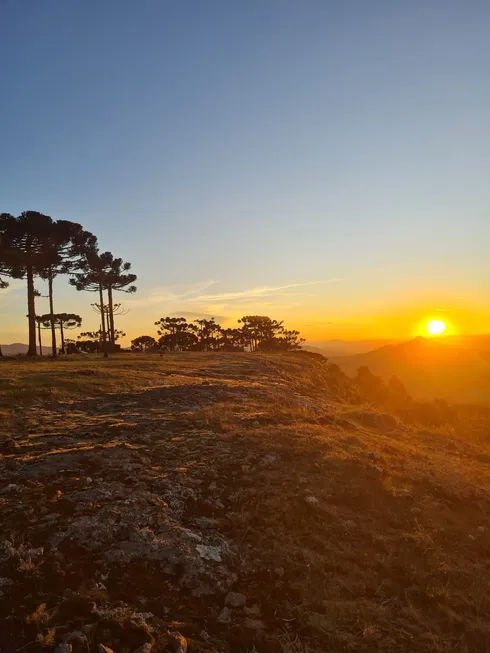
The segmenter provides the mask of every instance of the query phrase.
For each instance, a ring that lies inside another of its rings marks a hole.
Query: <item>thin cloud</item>
[[[212,301],[231,301],[264,297],[280,294],[290,289],[323,284],[341,282],[343,278],[334,278],[329,280],[319,281],[315,281],[300,283],[293,283],[280,286],[271,287],[267,286],[254,288],[242,291],[222,293],[202,295],[191,298],[195,301],[203,302]]]

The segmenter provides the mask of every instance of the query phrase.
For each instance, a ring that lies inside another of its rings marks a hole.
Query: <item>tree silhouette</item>
[[[109,264],[109,268],[106,275],[105,281],[105,285],[108,295],[108,314],[109,322],[108,326],[109,336],[109,340],[113,345],[115,342],[115,336],[114,315],[116,314],[115,307],[113,303],[113,291],[119,291],[129,293],[134,293],[137,289],[134,283],[138,277],[134,274],[130,273],[131,265],[129,262],[124,263],[122,258],[114,258],[111,253],[112,259]]]
[[[37,356],[34,276],[46,268],[47,261],[46,246],[53,223],[53,218],[35,211],[26,211],[16,217],[5,213],[0,215],[0,249],[2,253],[2,270],[5,275],[19,279],[26,279],[27,287],[28,322],[29,332],[29,343],[27,356]]]
[[[214,318],[209,319],[196,319],[194,323],[198,324],[196,333],[198,340],[197,347],[202,351],[207,351],[215,349],[219,346],[218,336],[220,333],[221,326],[215,322]]]
[[[42,324],[44,328],[50,328],[53,324],[60,330],[61,342],[61,353],[65,354],[66,352],[64,334],[65,330],[70,330],[80,328],[82,323],[82,319],[78,314],[65,313],[53,314],[46,314],[38,318]]]
[[[48,293],[50,314],[54,316],[53,279],[60,274],[65,274],[77,269],[83,260],[83,255],[86,250],[95,248],[97,241],[94,235],[83,229],[82,225],[64,220],[58,220],[52,224],[47,241],[46,252],[46,266],[39,275],[48,282]],[[57,356],[56,327],[53,321],[51,325],[52,351],[53,358]]]
[[[242,317],[238,322],[242,325],[242,335],[245,343],[251,351],[257,351],[261,343],[275,339],[284,330],[282,322],[278,322],[266,316],[251,315]]]
[[[98,250],[93,247],[87,247],[83,252],[83,257],[80,263],[80,271],[76,272],[72,272],[72,277],[69,282],[80,291],[98,292],[101,318],[102,349],[105,358],[108,358],[106,317],[106,313],[103,293],[105,286],[107,274],[113,257],[110,252],[99,254]]]
[[[146,352],[154,349],[157,347],[157,343],[155,339],[151,336],[143,335],[131,341],[131,347],[132,351],[139,352]]]
[[[183,351],[196,344],[198,339],[196,335],[197,327],[188,323],[184,317],[179,317],[175,318],[169,317],[165,317],[154,323],[158,328],[157,332],[160,337],[158,343],[161,348],[170,351]]]
[[[0,290],[5,289],[9,286],[9,283],[3,279],[2,278],[2,263],[0,259]],[[2,349],[0,344],[0,357],[3,357]]]

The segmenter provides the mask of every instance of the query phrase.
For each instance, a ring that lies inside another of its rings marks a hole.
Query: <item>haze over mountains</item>
[[[387,380],[393,375],[398,376],[412,395],[416,398],[441,398],[453,402],[481,402],[490,403],[490,335],[478,335],[474,336],[450,336],[439,338],[428,338],[418,337],[407,342],[386,345],[371,351],[347,356],[331,356],[330,360],[338,365],[349,376],[354,376],[360,366],[367,366],[373,374],[378,375]]]

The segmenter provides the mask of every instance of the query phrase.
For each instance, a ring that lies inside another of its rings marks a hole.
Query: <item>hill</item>
[[[323,341],[308,341],[303,345],[303,349],[316,353],[320,353],[325,356],[330,357],[355,355],[371,351],[387,345],[395,344],[397,341],[385,339],[357,340],[349,340],[334,339]]]
[[[126,354],[107,360],[89,357],[49,361],[0,361],[0,617],[0,651],[96,653],[110,649],[117,653],[212,652],[307,653],[385,650],[411,652],[486,651],[490,640],[488,565],[490,498],[489,412],[470,410],[453,423],[437,427],[406,425],[383,408],[365,404],[349,380],[318,356],[298,353],[285,355],[184,353],[159,356]]]
[[[393,375],[398,376],[413,396],[429,398],[439,397],[454,402],[490,402],[490,336],[447,337],[438,339],[419,337],[404,343],[385,346],[367,353],[343,357],[335,357],[331,358],[348,376],[354,376],[360,366],[368,366],[371,372],[387,380]]]
[[[2,352],[3,356],[10,356],[25,355],[28,350],[28,345],[20,343],[14,343],[7,345],[0,345]],[[50,355],[52,350],[51,347],[43,347],[43,353],[45,356]],[[39,347],[38,349],[38,355],[39,353]]]

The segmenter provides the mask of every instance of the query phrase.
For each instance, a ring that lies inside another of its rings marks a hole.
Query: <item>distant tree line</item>
[[[282,321],[277,321],[265,316],[252,315],[241,318],[238,322],[241,326],[237,328],[224,328],[216,322],[214,318],[206,319],[198,319],[189,323],[185,317],[163,317],[155,323],[157,330],[157,337],[143,335],[131,341],[131,350],[138,352],[161,351],[256,351],[271,352],[292,351],[300,349],[303,339],[298,331],[285,329]]]
[[[116,348],[117,332],[114,319],[119,305],[114,303],[114,292],[121,292],[134,293],[136,277],[131,271],[131,264],[113,256],[112,252],[100,252],[96,237],[79,224],[65,220],[53,220],[50,216],[34,211],[26,211],[17,216],[6,213],[0,214],[0,288],[8,287],[10,279],[22,279],[26,281],[27,293],[27,314],[29,337],[28,356],[37,356],[36,336],[40,341],[42,329],[49,329],[51,333],[51,348],[53,357],[58,354],[56,330],[60,331],[62,353],[67,350],[63,330],[81,326],[81,316],[65,313],[56,313],[54,307],[54,279],[60,275],[68,275],[70,284],[80,291],[84,290],[95,293],[98,301],[95,305],[100,315],[100,349],[106,357],[109,351]],[[36,314],[36,299],[39,295],[35,288],[35,279],[45,280],[48,286],[49,313],[41,315]]]

